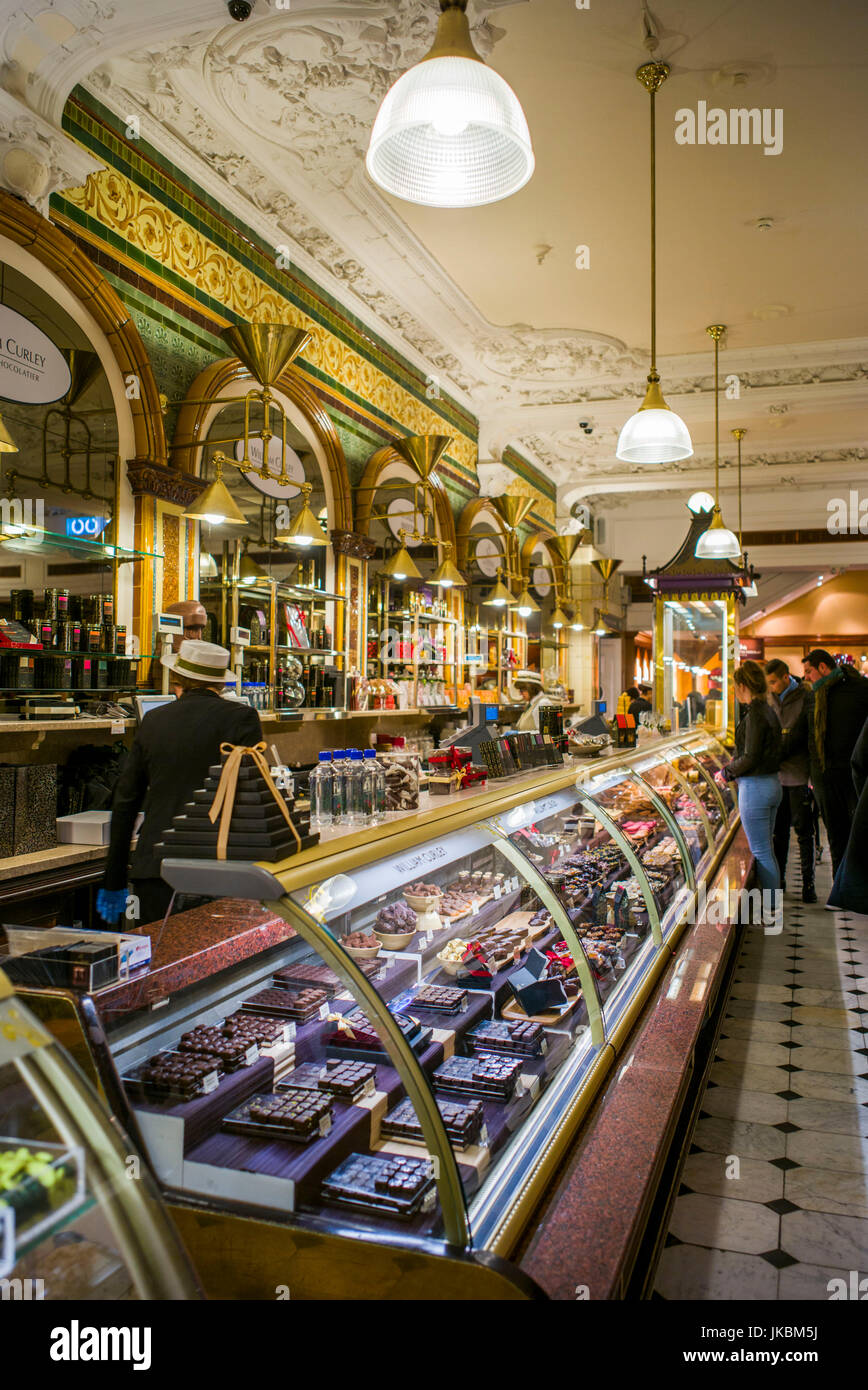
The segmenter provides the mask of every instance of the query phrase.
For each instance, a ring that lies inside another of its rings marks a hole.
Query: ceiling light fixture
[[[551,624],[553,629],[559,630],[565,626],[569,625],[570,620],[567,614],[558,606],[552,615]]]
[[[483,605],[500,608],[516,606],[517,601],[510,591],[503,583],[501,578],[502,569],[498,566],[496,583],[487,597],[483,599]]]
[[[385,562],[382,573],[388,578],[400,582],[409,578],[422,579],[421,573],[409,553],[405,545],[405,540],[407,533],[404,529],[400,529],[398,534],[399,542],[399,549]]]
[[[651,105],[650,134],[651,218],[651,361],[645,398],[639,409],[625,424],[621,430],[615,455],[621,461],[643,465],[672,463],[691,457],[693,448],[689,433],[683,421],[667,404],[662,394],[656,363],[656,148],[655,95],[670,73],[669,64],[653,60],[639,68],[635,75],[649,93]]]
[[[433,46],[425,57],[396,81],[384,97],[373,126],[365,163],[371,179],[388,193],[407,201],[431,207],[452,208],[479,206],[509,197],[527,184],[534,170],[534,157],[527,122],[517,97],[505,80],[485,63],[473,46],[466,10],[468,0],[440,0],[441,13]]]
[[[719,486],[719,340],[725,330],[725,325],[710,325],[706,330],[714,342],[714,421],[715,443],[715,498],[712,520],[708,528],[699,536],[695,549],[695,557],[699,559],[727,559],[736,560],[741,557],[741,547],[738,537],[724,526],[720,509]]]
[[[222,477],[223,465],[229,461],[223,452],[218,451],[212,456],[215,469],[215,478],[200,495],[198,499],[185,510],[184,517],[188,520],[205,521],[214,526],[229,525],[247,525],[246,518],[233,499]]]
[[[245,537],[239,567],[239,582],[244,585],[256,585],[270,582],[270,578],[267,572],[248,553],[249,540]]]
[[[432,577],[432,583],[441,588],[466,587],[466,581],[461,573],[453,563],[451,559],[452,543],[443,541],[444,558]]]
[[[689,510],[695,515],[697,515],[702,512],[709,512],[713,511],[715,498],[709,493],[704,491],[698,491],[689,498],[687,504]]]
[[[529,589],[526,585],[522,590],[516,602],[516,610],[519,615],[524,618],[530,617],[534,613],[540,611],[540,607],[535,601],[529,591]]]
[[[309,505],[312,488],[310,483],[305,482],[301,485],[302,503],[301,509],[292,521],[286,532],[276,533],[274,539],[277,543],[305,548],[328,545],[328,537]]]

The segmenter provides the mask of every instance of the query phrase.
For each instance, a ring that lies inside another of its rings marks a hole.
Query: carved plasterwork
[[[0,88],[0,187],[22,198],[47,217],[50,196],[54,192],[79,184],[91,173],[102,167],[101,163],[70,138],[34,114],[14,96]]]

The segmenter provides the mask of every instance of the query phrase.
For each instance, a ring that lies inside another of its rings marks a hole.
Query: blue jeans
[[[738,779],[738,808],[750,848],[756,861],[758,886],[763,890],[774,890],[780,888],[780,874],[773,847],[773,833],[777,811],[782,799],[783,791],[778,775],[746,776]]]

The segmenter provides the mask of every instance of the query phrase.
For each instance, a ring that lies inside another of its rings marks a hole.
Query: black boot
[[[813,881],[803,881],[802,890],[802,902],[807,904],[812,903],[816,903],[818,899]]]
[[[802,884],[802,903],[813,903],[817,902],[814,880],[814,851],[813,838],[799,841]]]

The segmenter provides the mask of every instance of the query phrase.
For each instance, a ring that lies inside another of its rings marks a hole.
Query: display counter
[[[328,839],[280,864],[167,860],[163,873],[178,890],[222,897],[149,930],[154,952],[150,967],[90,996],[31,986],[21,992],[48,1026],[61,1019],[123,1125],[146,1153],[206,1292],[212,1297],[274,1298],[278,1286],[295,1298],[527,1298],[542,1292],[513,1257],[532,1228],[534,1214],[662,974],[670,967],[699,886],[711,880],[736,830],[735,810],[712,780],[722,750],[707,735],[691,733],[617,756],[497,781],[380,827]]]

